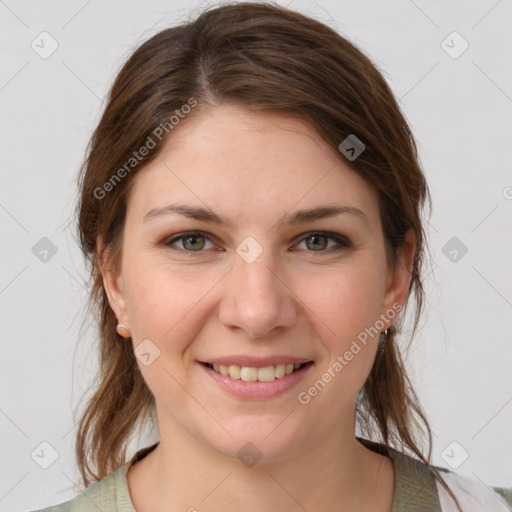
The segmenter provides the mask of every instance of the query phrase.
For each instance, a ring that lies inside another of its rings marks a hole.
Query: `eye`
[[[352,247],[352,243],[347,238],[328,232],[310,232],[303,236],[300,243],[305,243],[308,250],[308,252],[329,253],[337,252]],[[329,244],[329,240],[334,241],[335,243],[334,247],[327,248]]]
[[[213,243],[210,240],[204,233],[200,232],[187,232],[179,235],[164,242],[164,245],[174,250],[183,250],[189,252],[201,252],[204,247],[205,249],[205,240],[207,240],[211,243],[213,247],[210,247],[210,249],[214,247]],[[180,241],[181,248],[172,247],[175,243]]]
[[[307,248],[307,252],[326,253],[331,253],[340,251],[352,247],[352,243],[346,238],[333,233],[325,232],[310,232],[301,237],[299,245],[304,242]],[[214,249],[216,246],[204,232],[198,231],[182,233],[163,242],[163,245],[173,250],[182,251],[190,253],[199,253],[206,249]],[[329,247],[329,241],[334,241],[334,247]],[[182,247],[175,246],[178,242]],[[212,246],[207,247],[208,241]]]

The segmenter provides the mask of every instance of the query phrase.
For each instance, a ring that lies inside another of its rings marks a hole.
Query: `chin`
[[[268,416],[256,418],[250,417],[240,418],[226,426],[231,436],[224,431],[222,436],[211,437],[206,434],[204,441],[216,450],[227,457],[238,459],[248,468],[257,463],[261,465],[267,463],[274,463],[286,460],[292,451],[299,448],[304,434],[303,430],[295,436],[293,426],[282,420],[286,417],[282,415],[278,418],[273,417],[270,422]],[[297,425],[297,432],[300,426]]]

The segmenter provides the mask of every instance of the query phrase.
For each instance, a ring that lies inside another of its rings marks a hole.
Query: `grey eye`
[[[205,237],[201,235],[191,235],[193,236],[182,237],[183,242],[183,247],[188,250],[200,250],[204,247],[205,243]]]
[[[351,247],[351,243],[349,240],[334,234],[317,232],[311,232],[303,236],[300,243],[304,243],[308,252],[326,253],[335,252],[339,250],[347,249]],[[329,248],[329,241],[335,242]]]
[[[211,247],[206,247],[206,249],[215,247],[214,245],[206,235],[198,232],[190,232],[188,233],[184,233],[166,241],[164,245],[170,248],[184,251],[189,252],[200,252],[205,249],[205,245],[208,241],[211,245]],[[180,246],[176,245],[180,242]]]
[[[306,245],[309,249],[317,250],[315,249],[325,249],[328,245],[328,239],[330,238],[323,235],[315,234],[308,236],[306,239],[305,237]],[[308,245],[308,241],[312,241],[312,243]]]

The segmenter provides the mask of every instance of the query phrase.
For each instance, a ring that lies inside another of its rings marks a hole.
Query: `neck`
[[[132,474],[128,481],[133,502],[138,511],[159,510],[166,512],[177,510],[194,512],[204,510],[229,512],[242,509],[248,512],[267,510],[307,511],[316,510],[334,511],[347,510],[391,510],[393,485],[389,478],[392,465],[390,460],[369,450],[355,439],[353,430],[335,430],[314,446],[303,446],[293,454],[289,453],[275,460],[262,459],[250,467],[244,465],[238,458],[228,457],[200,442],[173,424],[160,426],[160,443],[151,453],[131,468]],[[136,467],[138,472],[136,482],[134,478]],[[374,506],[378,500],[379,508]]]

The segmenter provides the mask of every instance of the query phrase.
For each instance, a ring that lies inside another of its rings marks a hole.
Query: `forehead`
[[[234,216],[241,220],[275,221],[276,214],[281,216],[294,209],[337,203],[362,209],[371,220],[378,220],[376,192],[345,162],[337,151],[327,144],[308,122],[302,119],[273,113],[255,113],[233,106],[217,106],[183,121],[174,128],[157,158],[138,172],[128,201],[128,215],[142,218],[150,209],[163,206],[177,201],[209,208],[229,218]]]

